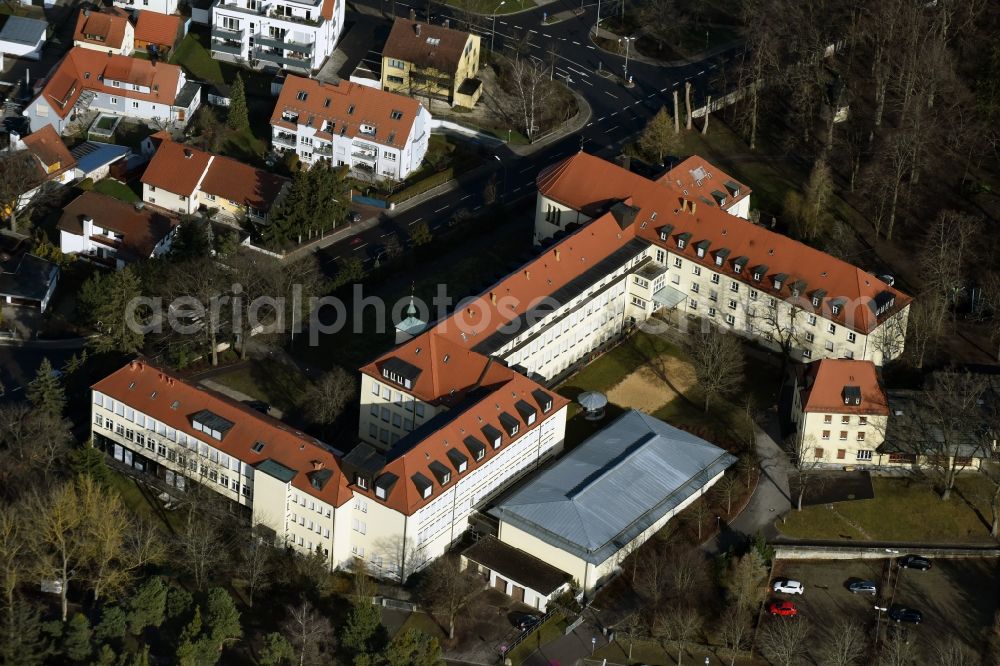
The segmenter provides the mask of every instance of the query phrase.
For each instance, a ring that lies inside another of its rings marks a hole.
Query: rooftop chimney
[[[555,247],[554,251],[554,255],[556,262],[560,261],[560,249]]]
[[[450,28],[450,19],[445,18],[443,22],[443,27],[447,29]]]
[[[193,157],[193,153],[189,148],[185,148],[184,151],[184,156],[186,159],[190,159]]]
[[[497,300],[495,292],[491,291],[489,295],[492,304],[496,304],[496,300]]]
[[[421,26],[418,22],[414,24],[414,29],[416,36],[420,37],[421,31]]]
[[[311,463],[313,471],[317,471],[322,470],[325,466],[324,462],[319,460],[312,460]]]
[[[690,205],[690,211],[692,215],[694,215],[696,211],[696,202],[691,200]]]

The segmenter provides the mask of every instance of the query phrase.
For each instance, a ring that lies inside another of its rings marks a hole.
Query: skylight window
[[[299,91],[297,94],[297,99],[300,101],[306,101],[308,97],[308,93],[305,91]]]

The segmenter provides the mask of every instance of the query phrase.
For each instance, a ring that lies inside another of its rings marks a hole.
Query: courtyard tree
[[[748,647],[753,632],[750,620],[750,611],[737,605],[730,605],[722,615],[719,627],[719,633],[725,647],[730,653],[730,666],[735,666],[736,660],[740,653]]]
[[[806,619],[800,617],[791,619],[779,618],[775,621],[767,622],[760,632],[759,638],[760,648],[765,657],[776,666],[793,666],[801,661],[807,650],[811,627]]]
[[[389,643],[382,656],[385,666],[443,666],[447,663],[443,659],[440,645],[437,639],[418,630],[410,628],[397,634]]]
[[[230,102],[228,107],[227,126],[238,133],[249,129],[248,108],[244,83],[241,75],[237,74],[235,79],[232,84],[230,91]]]
[[[552,103],[554,96],[554,84],[550,81],[548,68],[542,62],[526,58],[505,59],[505,76],[512,100],[511,114],[516,120],[517,126],[531,142],[537,137],[543,112]]]
[[[448,638],[454,639],[456,618],[473,595],[483,587],[481,581],[462,568],[459,559],[446,555],[437,559],[424,570],[419,593],[425,605],[434,613],[446,619]]]
[[[663,164],[665,156],[678,153],[682,144],[681,137],[674,130],[674,122],[664,105],[648,122],[639,138],[639,147],[647,158],[654,159],[656,164]]]
[[[822,666],[854,666],[860,662],[866,651],[867,645],[864,628],[855,621],[848,619],[840,619],[825,634],[819,649]]]
[[[284,633],[289,637],[294,661],[300,666],[311,666],[329,662],[329,655],[323,656],[323,646],[329,644],[332,639],[332,627],[328,619],[324,616],[307,600],[303,598],[299,603],[288,609],[288,616],[283,625]],[[281,650],[280,646],[274,652]]]
[[[685,346],[691,361],[698,383],[704,396],[704,409],[708,413],[712,401],[731,394],[740,387],[744,379],[744,359],[742,345],[736,336],[725,334],[714,327],[710,327],[705,330],[696,331],[689,336]]]
[[[732,559],[723,581],[728,593],[728,597],[732,605],[736,608],[749,611],[755,608],[762,600],[765,593],[764,584],[768,575],[768,567],[763,557],[757,549],[752,549],[741,557]]]
[[[29,383],[26,393],[28,400],[35,409],[44,411],[56,417],[61,417],[65,407],[65,392],[58,375],[54,370],[48,358],[44,357],[39,365],[35,378]]]
[[[325,426],[331,425],[341,414],[346,406],[356,397],[358,384],[356,378],[338,365],[333,369],[325,373],[315,382],[309,385],[302,397],[300,404],[307,419],[314,424]]]
[[[684,648],[688,642],[692,640],[703,625],[704,620],[696,608],[682,603],[675,603],[658,613],[658,618],[655,628],[655,633],[670,640],[674,645],[677,656],[677,664],[681,665]]]
[[[265,591],[271,582],[272,566],[271,558],[272,550],[263,541],[253,537],[240,549],[240,575],[244,582],[248,606],[253,609],[254,599],[257,594]]]
[[[41,167],[32,154],[26,150],[17,150],[12,152],[5,151],[0,154],[0,219],[9,220],[12,231],[18,232],[18,219],[19,209],[28,202],[25,195],[37,187],[42,181]],[[48,188],[42,187],[31,199],[35,204],[45,194]]]
[[[432,241],[433,239],[432,233],[427,223],[423,221],[418,221],[410,228],[410,239],[414,247],[420,247],[426,245]]]
[[[15,597],[17,589],[31,574],[33,565],[28,541],[30,533],[26,521],[27,512],[24,507],[9,503],[2,503],[0,507],[0,590],[3,600],[3,607],[6,614],[5,623],[14,623]]]
[[[732,512],[732,502],[734,498],[740,490],[743,484],[738,474],[727,472],[712,488],[712,494],[719,502],[725,506],[725,512],[728,517]]]
[[[110,273],[95,273],[82,284],[78,298],[77,311],[83,320],[95,329],[96,335],[89,343],[96,352],[117,352],[125,354],[135,354],[143,347],[145,335],[141,327],[147,323],[150,314],[147,309],[137,306],[137,299],[143,295],[139,279],[131,266],[127,266],[122,270]]]

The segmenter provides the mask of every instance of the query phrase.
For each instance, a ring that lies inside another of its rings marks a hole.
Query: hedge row
[[[398,204],[420,194],[449,181],[454,177],[454,169],[449,167],[442,171],[433,174],[399,191],[388,197],[387,202],[394,204]]]

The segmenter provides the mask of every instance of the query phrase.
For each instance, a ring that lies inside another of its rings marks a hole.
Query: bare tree
[[[328,425],[333,423],[340,415],[345,407],[354,399],[357,393],[357,379],[351,374],[338,366],[326,373],[316,382],[310,385],[304,393],[301,402],[306,417],[312,422],[316,424]]]
[[[735,666],[737,655],[748,647],[752,633],[752,629],[750,621],[750,614],[746,609],[734,605],[727,608],[722,617],[719,630],[724,645],[730,652],[730,666]]]
[[[434,561],[424,572],[419,591],[424,602],[433,612],[446,618],[448,638],[455,639],[455,622],[458,615],[472,596],[482,588],[481,582],[467,571],[462,569],[457,557],[443,556]]]
[[[517,120],[518,125],[530,142],[536,138],[542,113],[554,96],[554,88],[544,64],[531,58],[517,58],[513,60],[506,59],[505,63],[512,93],[514,107],[512,111]]]
[[[695,525],[697,532],[697,539],[700,544],[703,534],[703,529],[707,519],[712,515],[707,502],[703,495],[689,505],[684,512],[684,517],[687,521]]]
[[[849,619],[841,619],[832,626],[827,632],[820,648],[820,662],[822,666],[855,666],[866,653],[866,642],[864,628],[859,624]]]
[[[707,413],[713,399],[724,397],[739,388],[744,380],[744,359],[742,345],[736,336],[723,333],[714,327],[697,332],[688,338],[686,346],[699,385],[704,395],[704,408]]]
[[[677,652],[677,664],[681,665],[684,647],[698,632],[701,628],[704,620],[695,608],[681,604],[672,604],[657,615],[658,619],[655,628],[656,635],[664,637],[672,641]]]
[[[4,606],[8,614],[8,622],[12,624],[16,589],[31,572],[31,560],[28,540],[29,534],[24,523],[25,508],[12,504],[0,504],[0,590],[3,596]]]
[[[40,166],[33,155],[28,150],[20,150],[13,152],[6,152],[0,153],[0,217],[10,221],[12,231],[17,231],[18,221],[17,217],[19,209],[31,202],[24,197],[44,182]]]
[[[637,560],[634,579],[637,585],[636,590],[640,597],[644,599],[648,608],[655,609],[659,608],[667,592],[667,585],[672,573],[671,569],[672,565],[669,549],[663,541],[657,535],[646,542],[645,546],[636,553]]]
[[[736,608],[749,611],[758,606],[764,598],[765,592],[764,584],[768,574],[768,568],[761,555],[756,549],[752,549],[744,555],[732,561],[724,583],[731,601]]]
[[[732,500],[741,488],[742,484],[741,480],[737,474],[727,472],[711,489],[712,494],[719,502],[724,504],[727,517],[732,513]]]
[[[960,639],[956,637],[940,636],[932,646],[934,662],[940,666],[978,666],[981,662],[979,656],[970,651]]]
[[[204,588],[210,574],[225,554],[222,541],[219,532],[218,525],[204,516],[198,516],[191,520],[176,534],[174,543],[180,565],[192,577],[196,588],[200,590]]]
[[[700,549],[692,547],[677,547],[668,549],[667,562],[669,568],[669,576],[667,584],[671,596],[675,599],[685,599],[690,600],[704,585],[709,577],[707,562],[703,553]]]
[[[252,609],[254,602],[254,598],[257,593],[266,591],[270,583],[272,571],[271,559],[272,551],[268,545],[256,538],[252,538],[249,542],[242,547],[240,554],[240,573],[246,585],[248,604]]]
[[[915,657],[919,654],[916,642],[907,639],[906,635],[897,627],[887,628],[887,635],[882,645],[879,662],[880,666],[908,666],[913,663]]]
[[[324,616],[307,600],[303,598],[299,604],[289,609],[289,616],[284,623],[283,627],[295,651],[296,661],[299,666],[317,666],[321,664],[329,663],[329,655],[324,657],[322,653],[322,646],[330,642],[332,638],[332,626],[328,619]]]
[[[806,652],[811,628],[806,618],[778,618],[767,623],[759,635],[759,641],[762,653],[773,663],[777,666],[792,666],[801,660]]]
[[[989,327],[990,336],[996,359],[1000,361],[1000,272],[992,271],[987,274],[982,287],[983,301],[984,308],[988,311],[989,315],[987,322]]]
[[[374,545],[374,549],[381,559],[381,566],[371,571],[372,576],[405,582],[411,574],[420,569],[426,564],[426,555],[418,550],[412,538],[405,538],[398,536],[379,538]]]

